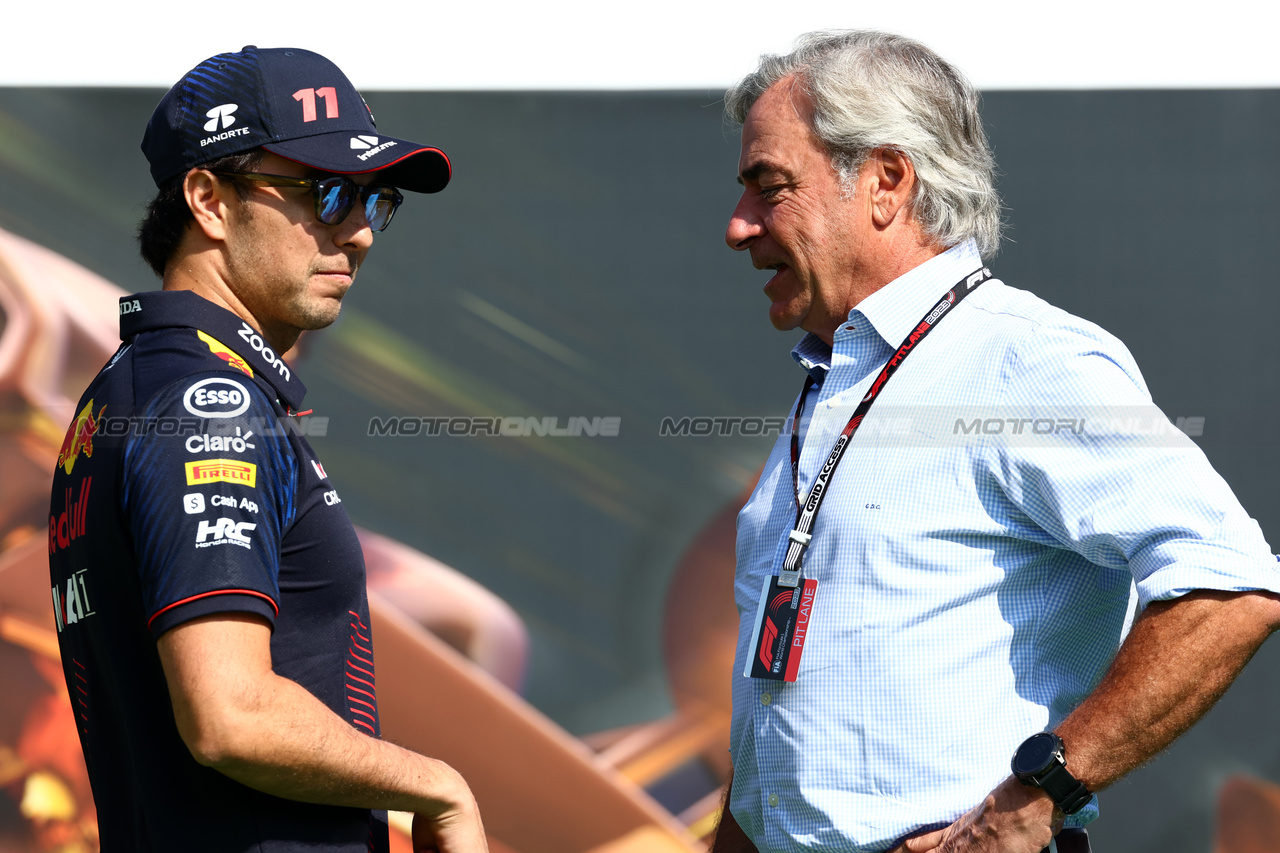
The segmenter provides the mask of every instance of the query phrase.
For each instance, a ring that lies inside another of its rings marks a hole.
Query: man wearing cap
[[[440,150],[380,134],[364,101],[336,66],[308,50],[247,48],[203,61],[167,93],[152,116],[142,144],[159,191],[138,231],[143,256],[163,279],[163,290],[121,299],[121,347],[85,392],[56,464],[49,538],[53,602],[64,668],[94,793],[103,851],[387,851],[386,809],[414,812],[414,849],[476,853],[487,849],[476,803],[463,779],[447,765],[380,740],[373,647],[360,546],[334,485],[295,422],[306,389],[283,357],[303,331],[331,324],[368,250],[401,201],[399,189],[436,193],[450,180],[450,162]]]
[[[811,32],[786,56],[769,56],[726,95],[726,113],[743,127],[738,179],[744,189],[727,227],[726,242],[770,275],[764,286],[774,327],[807,332],[792,352],[804,380],[789,434],[781,436],[738,520],[735,598],[740,615],[730,745],[734,772],[714,853],[753,851],[1020,853],[1088,851],[1087,823],[1099,814],[1095,794],[1165,747],[1211,706],[1280,620],[1280,573],[1260,530],[1202,454],[1156,410],[1132,356],[1114,336],[993,278],[984,261],[999,247],[999,205],[976,92],[955,68],[919,43],[881,32]]]

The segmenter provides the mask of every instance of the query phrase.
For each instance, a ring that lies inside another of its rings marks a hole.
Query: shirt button
[[[772,699],[771,694],[765,693],[761,695],[760,700],[761,704],[766,706],[770,705]]]
[[[768,802],[771,807],[777,807],[779,803],[779,797],[775,794],[770,794],[768,798]]]

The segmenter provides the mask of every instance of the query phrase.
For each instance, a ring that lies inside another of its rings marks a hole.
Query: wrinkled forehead
[[[815,151],[826,154],[812,127],[812,104],[809,96],[792,76],[776,83],[764,92],[751,107],[743,123],[739,167],[739,180],[754,180],[761,170]]]

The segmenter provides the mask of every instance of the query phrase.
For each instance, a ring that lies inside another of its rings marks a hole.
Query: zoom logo
[[[200,417],[217,418],[230,418],[242,414],[248,409],[250,402],[249,393],[245,387],[233,379],[217,377],[197,381],[188,388],[183,397],[183,404],[187,411]]]
[[[234,114],[238,108],[238,104],[224,104],[215,107],[206,112],[206,117],[211,120],[203,125],[206,132],[213,132],[219,129],[219,121],[221,121],[221,128],[225,129],[234,124],[236,120]]]

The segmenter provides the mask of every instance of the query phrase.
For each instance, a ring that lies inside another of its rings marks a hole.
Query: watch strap
[[[1075,778],[1067,769],[1063,763],[1055,762],[1052,766],[1039,775],[1034,780],[1066,815],[1071,815],[1081,810],[1092,799],[1092,794],[1085,785]]]

